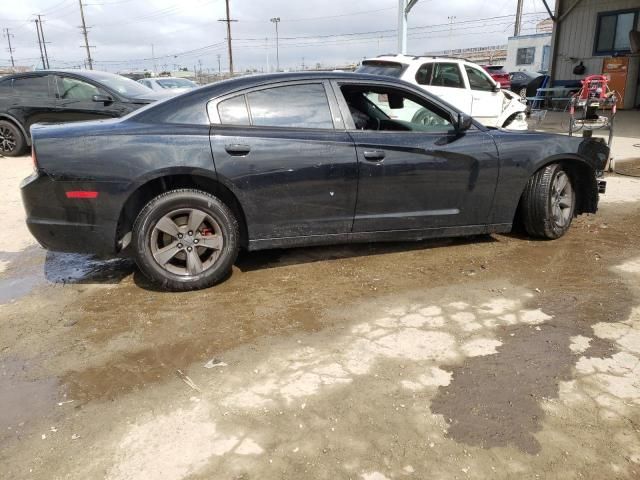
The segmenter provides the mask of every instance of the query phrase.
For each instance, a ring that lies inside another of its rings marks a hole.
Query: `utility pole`
[[[520,35],[522,19],[523,7],[523,0],[518,0],[517,7],[515,23],[514,30],[514,36],[518,36]]]
[[[231,26],[231,22],[235,22],[238,20],[232,20],[230,17],[230,11],[229,0],[225,0],[226,6],[226,19],[220,19],[217,21],[225,22],[227,27],[227,37],[228,47],[229,65],[230,75],[233,76],[233,58],[232,49]]]
[[[154,49],[154,44],[151,44],[152,57],[153,63],[153,67],[154,75],[157,75],[157,66]]]
[[[219,76],[221,76],[221,54],[217,54],[218,70]]]
[[[39,22],[36,24],[39,26],[40,30],[40,36],[42,40],[42,45],[44,53],[44,58],[46,62],[46,68],[49,69],[50,67],[47,50],[46,47],[46,43],[43,30],[43,20],[41,19],[42,15],[37,15]]]
[[[87,55],[87,60],[90,70],[93,70],[93,61],[91,57],[90,47],[88,39],[88,31],[86,25],[83,8],[82,0],[79,0],[79,4],[81,17],[82,25],[81,27],[85,42],[85,46]]]
[[[12,48],[11,41],[11,36],[13,36],[10,32],[9,28],[5,28],[5,35],[7,39],[8,43],[8,50],[10,54],[11,62],[12,67],[15,67],[13,52],[16,51]]]
[[[450,48],[450,55],[454,54],[453,53],[453,50],[451,42],[452,33],[453,25],[454,21],[455,23],[456,16],[448,16],[449,26],[450,24],[449,31],[449,41],[448,41]]]
[[[44,57],[44,52],[43,54],[41,35],[40,36],[39,19],[35,19],[37,35],[38,36],[38,40],[41,57],[43,68],[43,69],[47,69]]]
[[[397,30],[398,34],[398,49],[399,53],[406,54],[407,50],[407,18],[409,13],[418,0],[399,0],[398,7],[398,26]]]
[[[278,24],[281,20],[280,21],[280,17],[274,17],[270,19],[270,21],[275,24],[276,34],[276,71],[280,71],[279,60],[279,41]]]

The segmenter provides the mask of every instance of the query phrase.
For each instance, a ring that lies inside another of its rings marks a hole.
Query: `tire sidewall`
[[[25,149],[26,143],[24,136],[20,128],[11,122],[4,120],[0,120],[0,126],[8,128],[12,130],[16,139],[16,147],[10,152],[6,152],[0,151],[0,155],[8,157],[12,157],[21,155]]]
[[[143,209],[134,225],[133,236],[134,255],[139,268],[153,281],[160,284],[165,288],[176,290],[188,290],[202,288],[213,285],[226,276],[231,269],[237,255],[239,242],[237,224],[235,219],[229,209],[218,199],[202,192],[192,191],[173,191],[162,195],[153,200]],[[193,276],[184,276],[175,274],[160,267],[152,255],[150,241],[153,228],[159,219],[170,212],[181,208],[200,209],[213,217],[222,230],[223,242],[223,248],[215,264],[200,274]]]
[[[570,174],[559,164],[555,164],[550,167],[553,168],[548,187],[546,202],[546,208],[547,228],[551,238],[559,238],[567,232],[571,225],[575,212],[576,195],[573,182]],[[567,177],[571,187],[572,197],[572,201],[571,214],[569,218],[569,222],[564,226],[559,226],[553,218],[552,206],[553,196],[553,188],[556,178],[560,173],[564,173]]]

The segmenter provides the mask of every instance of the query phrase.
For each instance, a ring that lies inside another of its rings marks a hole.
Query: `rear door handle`
[[[226,144],[225,149],[230,155],[235,156],[242,156],[246,155],[251,151],[251,147],[249,145],[237,144]]]
[[[365,150],[363,153],[364,158],[369,161],[376,162],[378,162],[382,161],[385,157],[385,153],[384,151],[374,150]]]

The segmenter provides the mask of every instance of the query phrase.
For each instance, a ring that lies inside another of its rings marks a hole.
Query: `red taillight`
[[[67,191],[66,193],[66,197],[70,199],[94,199],[98,197],[99,192],[95,191]]]

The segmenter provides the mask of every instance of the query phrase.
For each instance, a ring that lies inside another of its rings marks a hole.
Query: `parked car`
[[[507,90],[511,90],[511,83],[509,73],[505,70],[503,66],[499,65],[482,65],[482,67],[491,77],[496,83],[500,84],[501,88]]]
[[[536,92],[528,88],[531,83],[536,79],[544,76],[534,72],[524,71],[518,71],[509,73],[511,84],[510,90],[519,95],[523,98],[535,96]]]
[[[226,277],[241,247],[249,250],[353,242],[416,240],[435,237],[510,232],[515,221],[522,222],[530,236],[553,239],[563,236],[575,215],[595,211],[604,182],[596,180],[606,163],[610,149],[600,140],[541,133],[489,129],[448,103],[412,84],[383,76],[333,72],[309,72],[247,76],[216,83],[150,106],[121,119],[60,125],[37,125],[32,128],[35,171],[21,185],[29,230],[46,249],[107,255],[131,253],[144,275],[168,290],[189,290],[210,286]],[[432,124],[390,118],[369,99],[376,96],[386,99],[390,110],[415,109],[414,103],[442,119]]]
[[[18,156],[31,144],[30,127],[37,122],[55,123],[106,118],[121,117],[159,98],[165,97],[127,78],[107,72],[74,70],[50,70],[11,75],[0,79],[0,154],[7,156]]]
[[[176,95],[198,87],[197,84],[187,79],[171,77],[158,77],[156,78],[146,78],[138,80],[139,83],[155,91],[164,92]]]
[[[518,130],[524,130],[528,128],[526,121],[526,106],[517,95],[502,89],[479,65],[458,58],[428,57],[416,57],[404,55],[384,55],[373,59],[364,60],[356,71],[360,73],[378,74],[401,79],[413,84],[451,104],[459,110],[474,117],[478,121],[489,127],[501,127]]]

